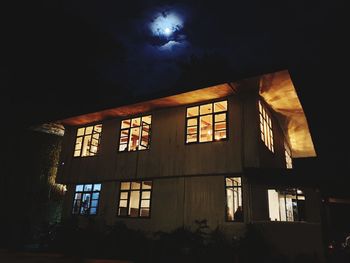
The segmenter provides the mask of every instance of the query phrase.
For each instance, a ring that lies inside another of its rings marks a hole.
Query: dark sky
[[[349,163],[347,119],[345,92],[348,85],[344,77],[348,74],[344,68],[346,46],[344,39],[349,30],[345,21],[345,6],[335,1],[236,1],[96,1],[68,1],[49,0],[45,1],[11,1],[3,8],[1,78],[3,96],[2,111],[6,120],[13,125],[28,125],[57,119],[110,107],[129,99],[140,98],[167,91],[206,86],[281,69],[289,69],[309,121],[316,149],[325,160],[332,155],[332,164],[328,166],[329,171],[339,170],[340,164]],[[156,34],[152,27],[156,22],[175,18],[176,23],[171,25],[171,35]]]

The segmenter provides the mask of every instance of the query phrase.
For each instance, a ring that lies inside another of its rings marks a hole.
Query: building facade
[[[219,228],[229,235],[243,236],[247,224],[251,223],[261,228],[265,235],[278,250],[286,254],[305,253],[315,253],[322,257],[322,245],[319,191],[311,185],[305,185],[293,171],[293,158],[316,156],[305,116],[288,72],[282,71],[232,83],[228,83],[122,106],[112,109],[70,118],[59,122],[66,127],[56,183],[67,184],[64,218],[75,217],[83,218],[92,217],[111,225],[116,221],[123,221],[128,227],[142,230],[146,232],[170,231],[180,227],[193,227],[196,220],[206,219],[210,229]]]

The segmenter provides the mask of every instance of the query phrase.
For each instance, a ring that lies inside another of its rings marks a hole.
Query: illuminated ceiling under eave
[[[293,84],[289,74],[287,70],[264,75],[260,77],[259,93],[264,99],[273,109],[275,111],[282,115],[278,119],[290,144],[293,158],[306,157],[315,157],[316,154],[311,136],[308,125],[307,120]]]

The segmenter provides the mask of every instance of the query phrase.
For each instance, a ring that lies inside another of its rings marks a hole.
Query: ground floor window
[[[72,212],[73,214],[86,215],[93,215],[97,214],[99,199],[101,188],[101,184],[78,184],[80,185],[76,185]]]
[[[229,221],[233,221],[242,222],[243,220],[242,196],[242,190],[241,177],[227,177],[225,181],[226,191],[226,220]]]
[[[120,182],[120,192],[118,210],[118,216],[133,217],[150,217],[151,199],[152,185],[152,181],[129,181],[125,182]]]
[[[303,192],[299,189],[293,188],[283,190],[271,189],[268,190],[269,216],[271,221],[305,221],[305,197]]]

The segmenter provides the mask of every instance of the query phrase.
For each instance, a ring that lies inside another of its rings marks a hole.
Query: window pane
[[[197,120],[199,119],[195,118],[191,118],[187,120],[187,126],[197,126]]]
[[[150,200],[142,200],[141,203],[141,207],[148,207],[146,208],[150,207]]]
[[[94,131],[98,133],[101,133],[102,129],[102,124],[99,124],[94,126]]]
[[[144,122],[148,124],[151,124],[151,115],[147,115],[149,116],[143,116],[142,118],[142,122]]]
[[[187,135],[196,135],[197,133],[197,126],[193,126],[195,127],[187,127]]]
[[[98,205],[98,200],[92,200],[91,205],[91,207],[97,207]]]
[[[228,111],[227,110],[227,101],[225,100],[226,101],[222,101],[214,103],[214,112]]]
[[[142,189],[151,189],[152,187],[152,181],[142,181]]]
[[[226,186],[233,186],[233,179],[231,178],[226,178]]]
[[[75,150],[80,150],[82,146],[83,137],[79,137],[76,139]]]
[[[85,130],[85,134],[88,135],[92,133],[93,127],[94,126],[88,126],[90,127],[86,127]]]
[[[226,122],[226,113],[221,113],[223,114],[215,114],[215,122]]]
[[[73,209],[72,213],[74,214],[78,214],[79,212],[81,201],[79,200],[75,200],[73,204]]]
[[[218,122],[220,123],[215,123],[215,131],[226,130],[226,122]]]
[[[280,218],[279,201],[279,197],[278,192],[273,189],[269,189],[268,192],[269,211],[269,216],[271,221],[278,221],[282,220]]]
[[[138,191],[131,191],[130,196],[129,213],[128,213],[130,217],[138,217],[139,215],[139,210],[140,192]]]
[[[127,200],[120,200],[119,206],[121,207],[125,207],[126,209],[127,205]]]
[[[84,133],[85,128],[79,128],[77,131],[77,136],[81,136],[85,134]]]
[[[120,192],[120,199],[128,199],[128,192]]]
[[[233,221],[234,217],[234,208],[233,204],[234,204],[233,190],[232,188],[228,188],[227,190],[226,188],[227,201],[227,205],[226,209],[227,215],[227,220],[229,221]]]
[[[76,187],[75,191],[83,191],[83,185],[76,185]]]
[[[76,193],[74,198],[75,200],[80,199],[81,199],[81,195],[83,194],[79,193]]]
[[[212,113],[212,103],[208,104],[202,105],[200,107],[200,115],[202,115]]]
[[[130,188],[130,182],[121,182],[121,190],[129,190]]]
[[[186,138],[186,143],[197,142],[197,134],[190,134],[192,135],[187,135]]]
[[[150,191],[143,191],[142,194],[142,199],[150,199],[151,193]]]
[[[121,123],[121,129],[128,128],[130,128],[130,119],[126,119],[128,120],[123,120]]]
[[[93,207],[91,208],[90,209],[90,213],[91,215],[95,215],[97,212],[97,208]]]
[[[141,118],[140,117],[138,118],[133,118],[132,121],[132,127],[139,127],[141,124]]]
[[[148,217],[149,215],[149,208],[141,208],[140,211],[140,216],[143,217]]]
[[[87,136],[84,136],[84,138],[82,150],[81,156],[88,156],[90,155],[89,151],[90,149],[91,139],[91,135]]]
[[[131,189],[140,189],[141,187],[141,183],[139,182],[132,182],[131,185]]]
[[[212,124],[212,115],[208,115],[204,116],[201,116],[200,119],[200,142],[212,141],[213,137],[212,130],[213,129]]]
[[[129,143],[129,150],[134,151],[132,150],[137,150],[137,147],[139,144],[140,128],[139,127],[137,128],[133,128],[131,129],[131,133]]]
[[[127,144],[120,144],[119,149],[119,151],[126,151],[127,149]]]
[[[226,139],[226,130],[222,130],[220,131],[216,131],[215,134],[215,140],[219,140]]]
[[[92,191],[92,184],[86,184],[84,187],[84,191]]]
[[[188,108],[187,111],[187,117],[199,116],[198,115],[198,108],[200,107],[196,106],[194,107]]]
[[[99,193],[93,193],[92,196],[93,199],[99,199]]]
[[[101,184],[94,184],[93,190],[96,191],[100,191],[101,189]]]

